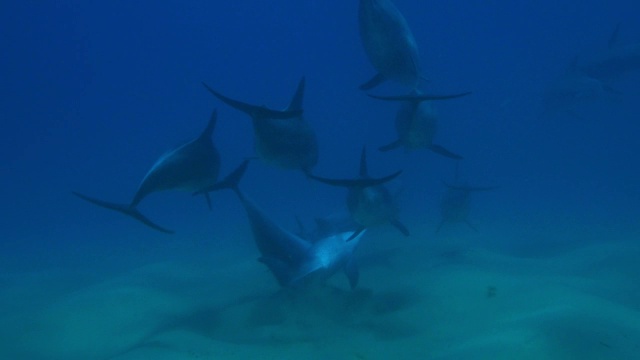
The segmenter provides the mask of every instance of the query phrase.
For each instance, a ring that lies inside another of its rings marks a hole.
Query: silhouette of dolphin
[[[615,80],[632,72],[640,70],[640,42],[624,44],[619,44],[619,36],[620,24],[617,25],[609,39],[607,50],[602,51],[586,61],[579,67],[582,72],[589,77],[597,79],[601,81],[608,82]]]
[[[353,290],[357,285],[359,273],[353,254],[358,245],[363,233],[350,230],[343,230],[323,234],[320,238],[310,241],[284,229],[275,223],[246,196],[241,192],[238,185],[250,161],[246,159],[240,166],[219,183],[196,192],[196,194],[224,189],[232,189],[240,200],[248,216],[254,239],[261,255],[258,260],[266,265],[282,287],[297,287],[305,285],[311,282],[320,282],[326,280],[340,270],[344,271]]]
[[[249,104],[235,100],[225,96],[203,83],[207,90],[226,104],[249,115],[252,120],[255,138],[255,146],[257,154],[261,159],[268,163],[284,169],[298,169],[308,173],[318,162],[318,147],[316,135],[309,123],[304,120],[302,108],[305,84],[306,79],[302,78],[288,107],[282,111],[273,110],[263,107]]]
[[[489,191],[496,189],[498,187],[480,187],[458,184],[458,164],[456,164],[456,169],[455,184],[451,184],[443,183],[448,188],[440,203],[440,208],[441,220],[436,230],[437,234],[445,223],[465,223],[472,229],[477,231],[476,227],[469,221],[471,194],[476,192]]]
[[[417,90],[413,90],[411,94],[404,96],[378,96],[369,94],[370,97],[381,100],[390,101],[400,101],[401,103],[396,115],[395,125],[398,136],[397,140],[379,148],[380,151],[388,151],[402,146],[408,149],[426,148],[438,154],[454,159],[462,159],[462,157],[450,151],[439,145],[433,143],[433,139],[437,131],[437,117],[433,108],[429,101],[438,100],[454,99],[471,94],[470,92],[450,95],[428,95],[420,94]]]
[[[159,158],[147,173],[140,184],[131,202],[127,204],[113,203],[93,198],[74,191],[73,194],[89,202],[102,207],[120,212],[136,219],[148,226],[162,232],[171,234],[173,231],[157,225],[142,214],[137,208],[138,204],[149,194],[159,191],[177,189],[192,192],[215,183],[219,174],[220,156],[211,139],[217,120],[217,113],[214,109],[207,126],[197,138],[168,152]],[[211,209],[211,203],[208,194],[206,194],[207,203]]]
[[[353,220],[360,225],[360,231],[373,226],[390,223],[406,236],[410,235],[408,229],[402,224],[398,218],[399,209],[397,205],[394,197],[390,192],[383,184],[395,178],[400,175],[401,171],[379,179],[372,179],[368,173],[366,155],[366,148],[363,147],[360,160],[360,165],[359,178],[355,179],[330,179],[312,175],[308,177],[329,185],[336,186],[347,187],[348,191],[347,196],[347,206],[352,216]]]
[[[417,46],[413,35],[404,17],[390,0],[360,0],[359,7],[359,25],[361,41],[367,56],[377,72],[373,78],[360,86],[362,90],[372,89],[386,80],[392,80],[413,88],[417,86],[421,76]]]

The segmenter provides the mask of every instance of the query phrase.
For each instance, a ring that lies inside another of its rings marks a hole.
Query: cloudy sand
[[[262,265],[253,260],[217,262],[222,265],[176,261],[151,264],[114,276],[75,286],[51,286],[69,283],[70,275],[59,272],[50,276],[19,275],[3,280],[2,307],[13,310],[0,321],[1,357],[16,359],[218,359],[251,358],[274,359],[324,358],[347,359],[422,358],[437,359],[632,359],[640,350],[640,289],[635,283],[640,271],[634,263],[640,253],[640,247],[626,242],[588,245],[546,257],[524,258],[500,254],[482,248],[432,242],[421,247],[388,251],[375,236],[361,251],[361,286],[350,292],[343,275],[338,275],[325,287],[299,292],[277,291],[276,284]],[[22,307],[15,304],[22,298]]]

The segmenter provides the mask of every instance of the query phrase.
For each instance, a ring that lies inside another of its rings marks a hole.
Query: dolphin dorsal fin
[[[204,129],[199,138],[202,139],[210,139],[212,135],[216,125],[217,121],[217,109],[214,109],[210,117],[210,119],[208,123],[206,128]]]
[[[369,176],[368,173],[367,161],[366,148],[364,145],[361,152],[360,163],[359,174],[361,178],[366,178]]]
[[[295,92],[289,105],[286,110],[287,111],[301,111],[303,106],[303,103],[305,86],[306,80],[305,82],[305,77],[302,77]]]

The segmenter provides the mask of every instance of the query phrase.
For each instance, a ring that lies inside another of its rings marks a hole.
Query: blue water
[[[367,98],[357,86],[375,74],[363,51],[358,34],[356,1],[234,1],[5,2],[0,7],[1,74],[0,101],[2,172],[0,179],[0,271],[8,275],[57,269],[82,272],[94,271],[104,277],[153,262],[192,259],[203,261],[216,252],[230,251],[241,261],[258,256],[251,241],[244,213],[232,193],[214,194],[212,212],[202,199],[180,192],[154,193],[139,207],[147,216],[177,231],[173,237],[157,233],[128,218],[84,203],[71,195],[72,189],[113,201],[129,202],[146,171],[162,153],[198,135],[215,107],[220,115],[213,139],[222,157],[221,174],[226,174],[247,157],[253,156],[253,134],[249,117],[219,102],[201,86],[202,80],[229,96],[274,108],[285,108],[300,78],[306,76],[305,117],[317,132],[321,154],[315,173],[336,177],[356,176],[361,146],[369,148],[369,171],[379,177],[400,169],[404,172],[394,186],[401,189],[402,216],[414,239],[394,238],[395,247],[459,236],[493,251],[524,256],[546,254],[590,243],[637,236],[640,223],[640,171],[637,158],[640,151],[639,73],[629,73],[612,83],[617,94],[578,106],[577,116],[541,112],[543,90],[566,71],[573,58],[604,50],[616,24],[621,24],[620,43],[640,42],[639,4],[635,1],[445,1],[395,0],[416,37],[426,79],[421,88],[430,93],[474,92],[470,97],[435,104],[440,120],[437,142],[464,156],[459,176],[470,184],[500,188],[474,197],[471,217],[480,230],[476,232],[459,223],[434,234],[439,221],[438,204],[445,190],[441,182],[453,180],[455,162],[425,150],[381,153],[374,149],[393,140],[395,106]],[[241,186],[278,224],[294,229],[296,215],[306,220],[344,210],[344,191],[306,180],[303,174],[253,162]],[[371,92],[392,96],[407,89],[387,82]],[[393,230],[382,228],[380,234],[393,234]]]

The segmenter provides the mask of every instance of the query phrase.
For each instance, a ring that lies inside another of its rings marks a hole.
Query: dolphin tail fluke
[[[611,49],[615,47],[618,43],[619,36],[619,32],[621,24],[619,23],[617,23],[617,24],[609,38],[608,43],[608,48]]]
[[[359,279],[359,271],[358,267],[357,262],[354,256],[351,256],[346,263],[344,269],[345,274],[349,282],[350,286],[352,290],[357,286]]]
[[[272,119],[288,119],[298,117],[302,115],[302,110],[283,111],[273,110],[262,106],[258,106],[250,104],[229,98],[214,90],[205,83],[203,83],[206,89],[223,102],[228,105],[249,115],[254,119],[263,119],[267,118]]]
[[[305,85],[305,79],[303,76],[300,81],[292,99],[287,109],[285,110],[290,111],[302,111],[303,105]]]
[[[386,81],[386,79],[382,74],[378,73],[376,75],[369,80],[363,84],[359,86],[360,90],[368,90],[372,89],[376,87],[385,81]]]
[[[368,94],[367,95],[372,98],[387,101],[397,101],[418,102],[436,100],[445,100],[454,99],[470,95],[473,92],[465,92],[463,93],[454,94],[446,95],[424,94],[412,94],[400,96],[380,96],[376,95]]]
[[[410,236],[410,233],[407,227],[401,222],[397,219],[392,219],[391,222],[392,225],[397,229],[405,236]]]
[[[330,185],[334,186],[347,187],[358,187],[362,188],[380,185],[392,180],[399,176],[403,172],[400,170],[390,175],[380,178],[369,178],[347,179],[332,179],[316,176],[317,175],[308,174],[308,177],[317,181]]]
[[[429,150],[433,151],[433,152],[438,154],[452,159],[459,160],[463,159],[463,157],[450,151],[439,145],[433,144],[429,146]]]
[[[104,201],[97,199],[81,194],[77,192],[71,192],[76,196],[86,201],[101,207],[116,211],[122,213],[131,217],[154,229],[164,233],[170,234],[174,234],[174,231],[164,228],[154,223],[141,213],[134,207],[124,204],[113,203]]]
[[[399,140],[397,140],[389,144],[382,146],[378,148],[379,151],[384,152],[396,149],[402,145],[402,142]]]

